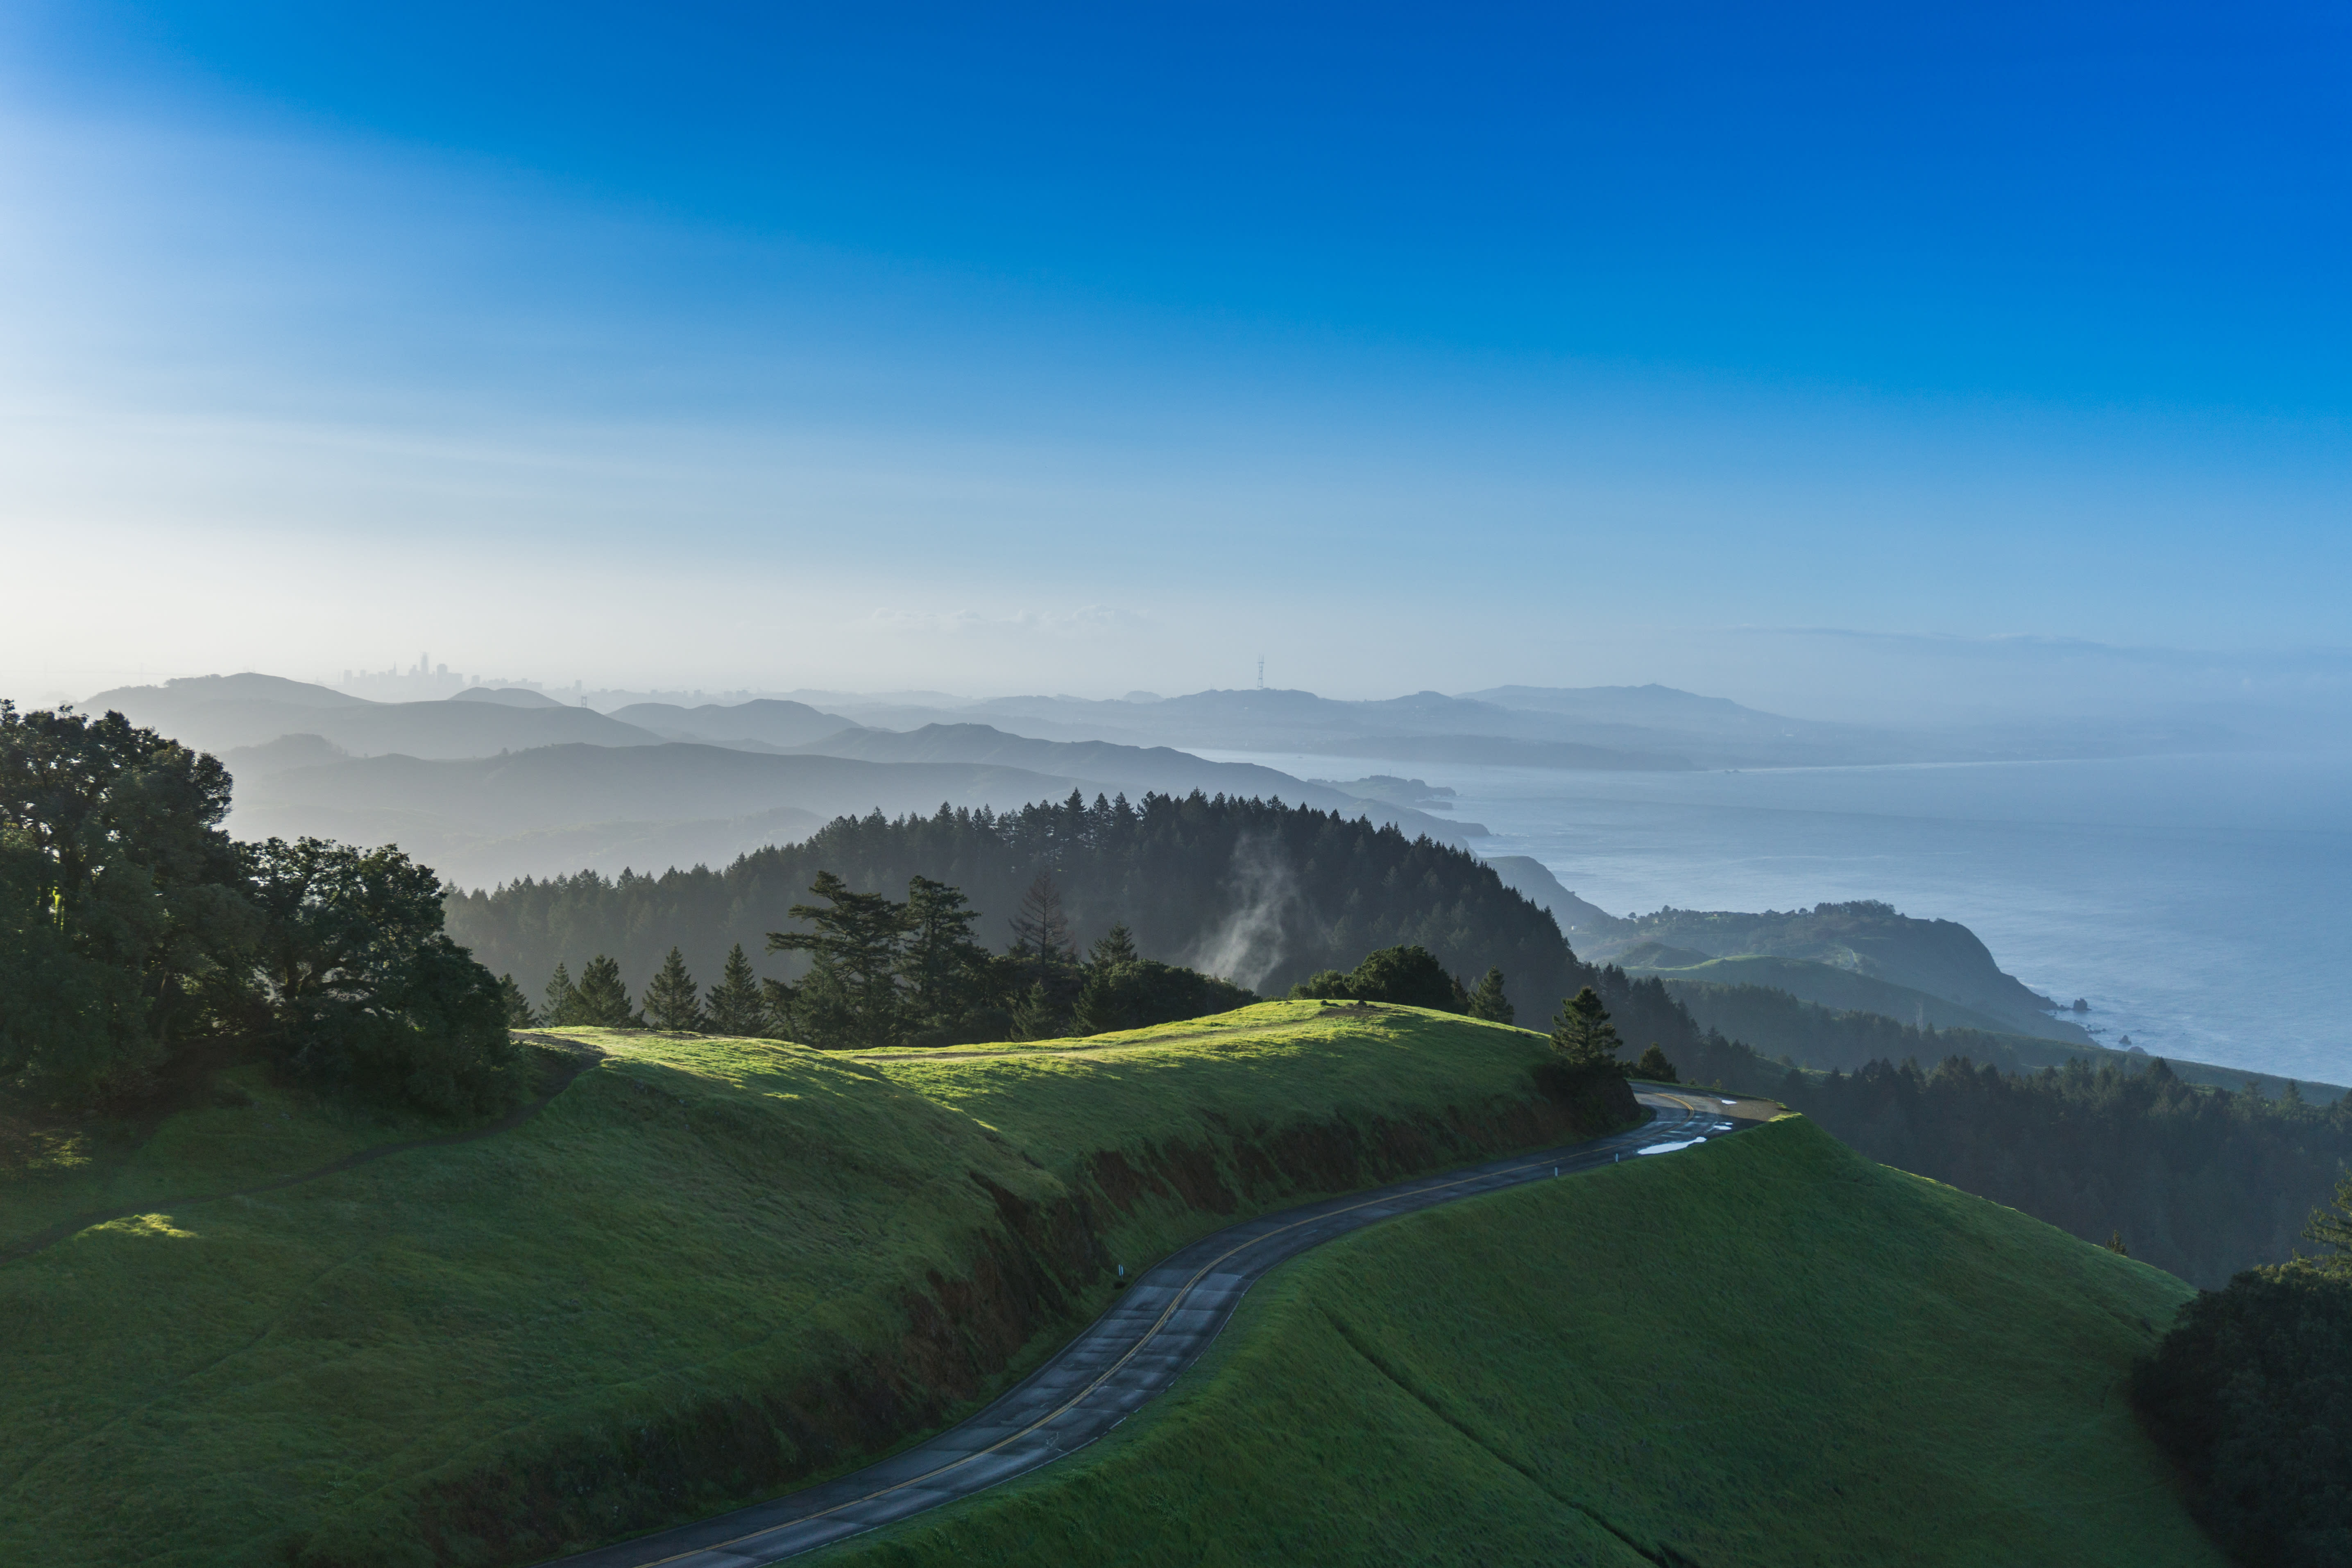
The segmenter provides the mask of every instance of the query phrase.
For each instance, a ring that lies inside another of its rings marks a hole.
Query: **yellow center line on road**
[[[659,1568],[708,1552],[721,1551],[772,1531],[821,1520],[918,1485],[982,1458],[1046,1426],[1083,1403],[1128,1364],[1160,1331],[1206,1276],[1242,1252],[1290,1230],[1405,1196],[1437,1191],[1537,1168],[1551,1162],[1538,1160],[1497,1171],[1488,1171],[1446,1183],[1417,1188],[1413,1192],[1372,1198],[1297,1220],[1245,1240],[1202,1266],[1179,1288],[1157,1319],[1118,1360],[1062,1405],[994,1443],[922,1473],[798,1519],[766,1525],[725,1541],[698,1546],[643,1564],[640,1568]],[[1652,1090],[1658,1099],[1673,1102],[1696,1117],[1701,1109],[1681,1096]]]

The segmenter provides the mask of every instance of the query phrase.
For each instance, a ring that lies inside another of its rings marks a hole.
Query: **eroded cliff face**
[[[1517,1150],[1599,1135],[1639,1119],[1630,1088],[1613,1074],[1581,1079],[1541,1074],[1538,1094],[1437,1107],[1409,1118],[1330,1119],[1243,1126],[1203,1116],[1197,1136],[1094,1151],[1026,1198],[974,1170],[965,1175],[993,1201],[992,1219],[960,1239],[962,1270],[909,1279],[897,1305],[898,1331],[857,1347],[844,1340],[825,1368],[786,1384],[709,1394],[616,1429],[586,1431],[467,1468],[417,1492],[417,1563],[486,1565],[529,1562],[777,1494],[869,1460],[967,1412],[1041,1359],[1107,1303],[1115,1260],[1138,1270],[1168,1247],[1255,1214]],[[357,1568],[361,1562],[320,1541],[289,1553],[303,1568]]]

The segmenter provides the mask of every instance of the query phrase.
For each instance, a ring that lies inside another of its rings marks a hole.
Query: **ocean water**
[[[1909,915],[1953,920],[1971,927],[2007,971],[2059,1001],[2087,997],[2103,1044],[2129,1038],[2150,1052],[2344,1085],[2352,1078],[2352,755],[2233,755],[2063,762],[1661,773],[1591,773],[1259,753],[1216,753],[1310,777],[1349,780],[1377,772],[1405,774],[1459,790],[1453,816],[1493,830],[1474,844],[1482,855],[1525,854],[1544,862],[1567,888],[1613,913],[1681,908],[1755,910],[1868,898],[1885,900]]]

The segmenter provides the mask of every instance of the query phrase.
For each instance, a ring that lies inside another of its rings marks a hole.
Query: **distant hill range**
[[[1883,759],[1893,743],[1844,727],[1787,720],[1664,688],[1640,688],[1580,712],[1565,692],[1552,707],[1426,691],[1395,699],[1351,702],[1298,690],[1210,690],[1175,698],[1093,700],[1066,697],[1014,697],[956,705],[850,700],[835,705],[864,724],[896,730],[973,721],[1040,737],[1416,762],[1467,762],[1608,771],[1685,771],[1696,767]]]
[[[1563,887],[1543,863],[1525,856],[1496,856],[1486,860],[1505,884],[1552,913],[1563,932],[1580,952],[1590,944],[1591,939],[1622,924],[1612,916]]]
[[[2002,971],[1979,938],[1959,922],[1914,919],[1875,900],[1817,905],[1812,910],[1761,913],[1662,910],[1647,916],[1614,917],[1564,888],[1547,867],[1528,857],[1495,857],[1487,861],[1504,883],[1551,912],[1580,959],[1615,964],[1639,978],[1657,978],[1677,986],[1766,988],[1832,1010],[1875,1014],[1917,1029],[1971,1030],[2090,1047],[2093,1038],[2079,1024],[2053,1016],[2058,1005]]]
[[[599,698],[610,710],[570,704],[534,689],[477,687],[437,700],[376,701],[314,684],[248,672],[107,690],[88,700],[223,757],[238,779],[236,831],[394,839],[461,881],[723,860],[763,844],[793,841],[836,813],[1007,805],[1066,794],[1222,793],[1344,810],[1459,846],[1485,836],[1479,824],[1451,819],[1447,791],[1382,773],[1350,784],[1309,781],[1245,760],[1213,760],[1198,751],[1624,772],[1913,761],[1954,756],[1953,744],[1891,731],[1792,719],[1661,686],[1563,689],[1520,686],[1355,702],[1295,690],[1212,690],[1164,699],[1139,692],[1119,701],[1038,695],[968,702],[926,691],[871,699],[806,691],[727,704]],[[1580,944],[1631,935],[1529,863],[1497,869],[1553,911]],[[1713,959],[1750,955],[1678,938],[1662,929],[1639,934]],[[827,758],[863,764],[863,771],[818,767]]]
[[[1881,1013],[1914,1026],[1956,1026],[2019,1033],[2089,1046],[2092,1038],[2080,1026],[2052,1016],[2058,1005],[2000,969],[1985,944],[1964,924],[1907,917],[1881,901],[1819,904],[1811,910],[1755,913],[1666,910],[1622,921],[1579,949],[1583,957],[1620,963],[1632,973],[1715,984],[1768,985],[1827,1006]]]
[[[2145,749],[2158,738],[2140,729],[2090,730],[2079,725],[1929,732],[1794,719],[1655,684],[1632,687],[1557,688],[1507,686],[1453,695],[1431,691],[1377,700],[1340,700],[1301,690],[1211,690],[1167,699],[1145,692],[1109,701],[1065,696],[1023,696],[964,701],[923,692],[878,698],[805,690],[784,694],[874,727],[906,731],[931,724],[976,723],[1041,738],[1421,763],[1463,763],[1596,771],[1646,771],[1937,762],[2099,755]]]
[[[237,782],[230,829],[245,838],[308,834],[368,843],[394,842],[464,886],[593,868],[607,873],[726,862],[764,845],[796,842],[836,815],[929,813],[943,804],[1003,810],[1042,799],[1152,792],[1253,796],[1347,812],[1455,845],[1486,830],[1406,805],[1251,764],[1211,762],[1171,748],[1031,739],[970,723],[927,727],[907,735],[872,729],[797,700],[764,700],[732,705],[633,704],[610,714],[562,704],[535,690],[476,689],[439,700],[384,703],[262,674],[199,678],[100,693],[82,707],[112,710],[222,757]]]
[[[399,754],[429,759],[477,757],[541,746],[572,743],[611,747],[660,744],[661,736],[588,709],[565,706],[546,699],[526,707],[509,700],[451,700],[387,703],[350,697],[327,688],[264,675],[242,674],[175,679],[161,686],[122,688],[100,693],[79,706],[90,712],[119,710],[132,721],[216,754],[268,744],[288,735],[313,735],[354,756]]]

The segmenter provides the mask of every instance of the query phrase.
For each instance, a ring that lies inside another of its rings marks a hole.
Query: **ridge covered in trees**
[[[693,973],[715,973],[734,944],[757,952],[824,871],[853,894],[899,897],[918,876],[960,889],[979,915],[972,938],[989,946],[1012,940],[1023,899],[1042,872],[1054,876],[1072,945],[1082,948],[1124,923],[1139,957],[1203,970],[1265,994],[1279,994],[1321,970],[1349,970],[1372,950],[1417,944],[1433,953],[1450,974],[1472,978],[1497,967],[1508,979],[1507,1001],[1528,1016],[1546,1016],[1589,979],[1551,919],[1467,852],[1339,814],[1254,799],[1149,795],[1137,803],[1073,795],[1009,812],[947,808],[927,816],[839,818],[802,844],[764,848],[725,867],[606,878],[592,872],[452,895],[449,929],[492,969],[531,979],[608,953],[640,984],[677,945]],[[805,958],[773,964],[771,978],[795,984],[806,972]]]
[[[833,872],[820,871],[810,890],[822,903],[793,905],[788,913],[809,930],[768,933],[768,951],[807,952],[808,971],[799,984],[756,979],[740,942],[730,948],[722,980],[704,1000],[675,944],[635,1007],[610,956],[593,957],[576,984],[560,961],[547,990],[543,1015],[531,1009],[509,977],[502,978],[514,1026],[577,1025],[784,1037],[823,1048],[917,1047],[1100,1034],[1230,1011],[1257,1000],[1255,994],[1214,976],[1139,957],[1125,925],[1114,925],[1081,960],[1073,947],[1051,873],[1041,873],[1024,898],[1008,951],[993,954],[971,937],[978,914],[956,888],[919,876],[910,879],[906,900],[851,891]]]

